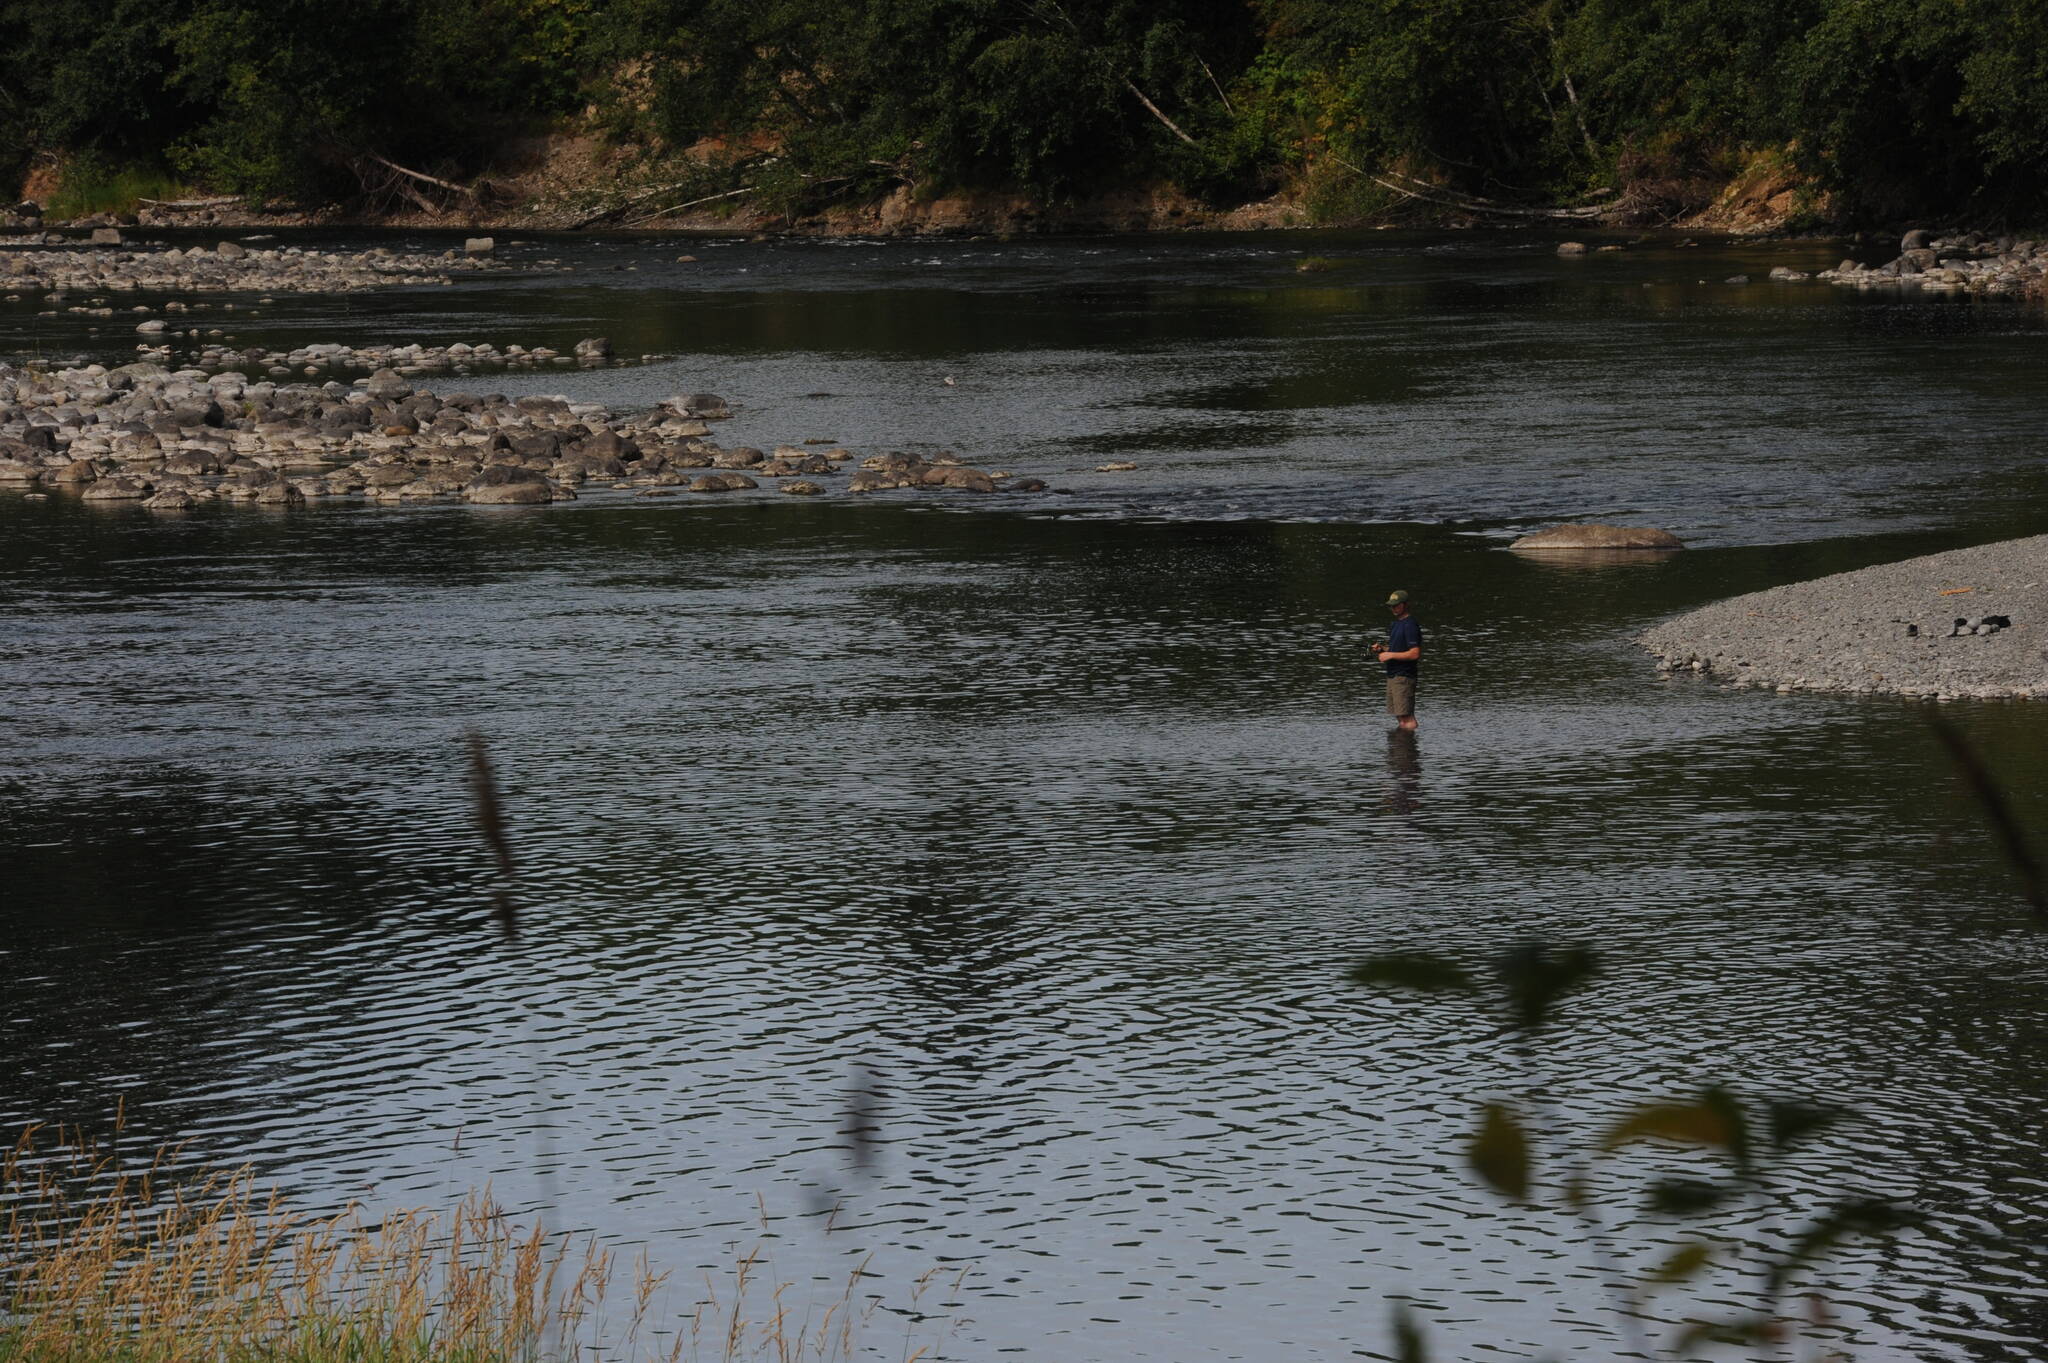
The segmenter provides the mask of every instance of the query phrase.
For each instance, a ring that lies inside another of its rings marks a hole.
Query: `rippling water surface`
[[[1389,1303],[1411,1300],[1451,1356],[1615,1356],[1605,1272],[1573,1221],[1486,1195],[1461,1164],[1479,1102],[1534,1092],[1579,1146],[1627,1101],[1726,1080],[1747,1092],[1838,1101],[1861,1115],[1787,1163],[1771,1192],[1705,1224],[1716,1241],[1781,1244],[1827,1194],[1854,1190],[1916,1199],[1928,1224],[1823,1278],[1857,1359],[2034,1359],[2048,1341],[2039,1292],[2044,949],[1916,705],[1736,693],[1656,676],[1625,638],[1651,619],[1727,594],[2038,525],[2041,328],[2016,309],[1695,282],[1835,248],[1660,248],[1565,263],[1524,242],[1283,239],[1235,242],[691,246],[576,246],[577,274],[277,306],[273,339],[561,341],[594,331],[683,358],[651,368],[463,382],[646,399],[710,386],[744,406],[727,436],[956,448],[980,462],[1065,476],[1073,495],[1021,504],[586,499],[554,508],[225,508],[181,519],[0,495],[1,1122],[104,1119],[125,1096],[139,1135],[257,1166],[311,1205],[436,1203],[474,1186],[697,1275],[765,1244],[776,1274],[823,1301],[872,1252],[879,1357],[934,1333],[955,1359],[1328,1359],[1385,1354]],[[1342,982],[1363,954],[1428,947],[1476,961],[1532,934],[1595,944],[1610,968],[1529,1059],[1468,1002],[1387,997]],[[1511,525],[1594,511],[1668,525],[1704,545],[1666,563],[1587,569],[1522,561],[1497,547]],[[1416,591],[1429,640],[1419,742],[1390,739],[1360,649],[1391,585]],[[490,739],[518,858],[522,938],[500,940],[463,782],[462,729]],[[2048,826],[2048,739],[2030,706],[1947,708],[1996,765],[2031,827]],[[1623,1162],[1603,1186],[1616,1263],[1645,1272],[1686,1229],[1635,1211],[1644,1178],[1704,1166],[1667,1153]],[[1732,1272],[1648,1308],[1654,1321],[1738,1308],[1754,1290]],[[952,1323],[904,1323],[917,1275],[943,1263],[966,1280],[917,1306]],[[101,342],[16,308],[0,324],[54,346]],[[864,1167],[846,1116],[856,1087],[879,1135]]]

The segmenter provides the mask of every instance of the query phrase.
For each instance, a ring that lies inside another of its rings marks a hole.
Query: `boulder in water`
[[[148,497],[152,490],[149,484],[139,478],[128,476],[122,476],[98,480],[87,488],[82,496],[85,501],[139,500]]]
[[[538,472],[515,466],[495,464],[485,468],[477,478],[468,484],[464,494],[467,501],[477,504],[500,505],[542,504],[555,499],[554,491],[544,476]]]
[[[739,473],[714,473],[698,477],[687,486],[690,492],[721,492],[756,489],[759,484],[753,479]]]
[[[1554,527],[1521,537],[1509,546],[1516,550],[1612,550],[1673,550],[1683,548],[1682,542],[1675,536],[1663,530],[1643,527],[1624,527],[1602,524],[1569,524]]]

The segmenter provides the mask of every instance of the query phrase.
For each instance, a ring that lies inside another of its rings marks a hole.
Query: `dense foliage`
[[[797,207],[906,184],[920,190],[989,185],[1051,198],[1166,180],[1217,200],[1251,196],[1292,176],[1323,182],[1334,210],[1364,206],[1385,179],[1514,202],[1548,202],[1622,188],[1649,214],[1687,207],[1757,153],[1772,152],[1849,216],[2042,217],[2048,190],[2048,11],[2035,0],[467,0],[0,0],[0,185],[20,179],[40,153],[98,173],[152,171],[225,193],[306,198],[391,193],[390,163],[464,179],[503,162],[519,135],[589,115],[622,140],[662,151],[696,148],[712,176],[769,187]]]

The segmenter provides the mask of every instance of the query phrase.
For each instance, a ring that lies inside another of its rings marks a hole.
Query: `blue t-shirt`
[[[1393,621],[1387,646],[1388,651],[1397,653],[1421,648],[1421,634],[1418,622],[1411,615],[1398,618]],[[1388,676],[1418,676],[1418,661],[1389,661],[1384,664]]]

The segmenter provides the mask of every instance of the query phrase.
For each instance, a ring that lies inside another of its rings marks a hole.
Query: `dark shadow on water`
[[[1387,732],[1387,764],[1389,779],[1383,805],[1384,812],[1399,815],[1410,815],[1418,809],[1421,801],[1422,768],[1417,731],[1394,727]]]

